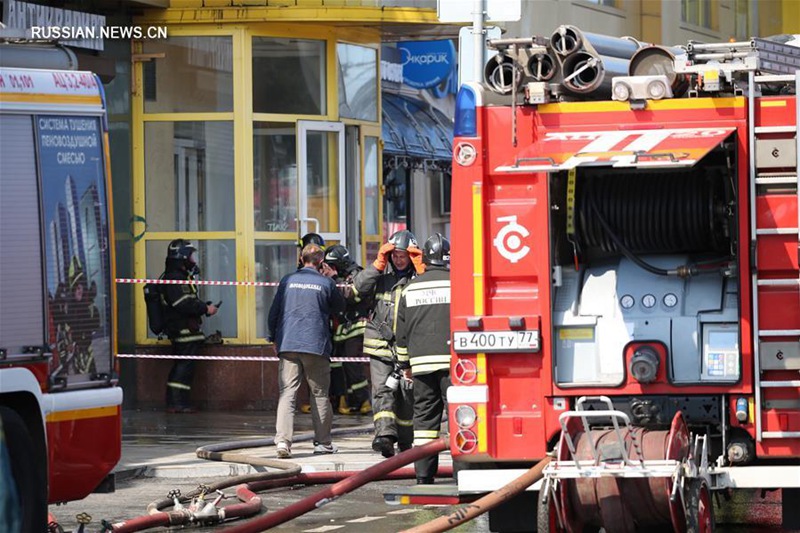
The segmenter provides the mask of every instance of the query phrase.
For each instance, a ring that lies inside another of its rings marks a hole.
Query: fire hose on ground
[[[263,531],[302,515],[360,487],[369,482],[377,480],[403,466],[428,456],[436,454],[447,449],[448,445],[443,439],[439,438],[422,446],[416,447],[384,460],[366,469],[349,476],[341,481],[295,503],[283,509],[235,526],[229,529],[229,533],[250,533]]]
[[[425,524],[404,531],[401,533],[437,533],[446,531],[473,519],[482,514],[508,501],[525,490],[543,477],[543,470],[552,458],[547,456],[525,473],[496,491],[489,494],[467,505],[460,507],[449,515],[439,517]]]
[[[148,514],[115,524],[104,523],[104,531],[110,531],[127,533],[155,527],[170,527],[200,523],[207,525],[220,523],[227,519],[253,516],[262,510],[261,498],[253,492],[286,486],[331,483],[337,484],[284,509],[263,517],[269,527],[288,521],[335,499],[371,481],[394,479],[409,479],[415,477],[414,468],[399,468],[421,458],[447,449],[446,443],[441,439],[422,447],[414,448],[362,471],[300,473],[300,465],[281,460],[273,460],[249,455],[226,452],[236,449],[274,445],[274,438],[235,441],[200,447],[197,451],[198,457],[210,460],[234,462],[276,468],[280,471],[262,472],[233,477],[208,486],[202,486],[191,493],[182,496],[177,493],[166,499],[153,502],[148,505]],[[222,498],[221,490],[238,484],[236,492],[241,503],[220,508],[216,507]],[[338,435],[368,431],[372,429],[372,424],[350,428],[339,428],[331,433]],[[441,477],[452,477],[452,467],[440,467],[437,475]],[[297,435],[294,442],[313,440],[313,434]],[[221,494],[213,502],[205,503],[204,496],[215,492]],[[161,511],[168,506],[174,506],[173,511]],[[192,501],[188,507],[184,507],[181,502]],[[261,527],[257,524],[251,527]]]

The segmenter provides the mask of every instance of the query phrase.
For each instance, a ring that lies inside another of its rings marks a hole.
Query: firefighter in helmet
[[[446,399],[446,391],[450,384],[450,274],[449,270],[450,244],[448,240],[437,232],[424,243],[422,258],[426,272],[407,283],[398,306],[397,319],[397,358],[406,378],[413,378],[413,424],[414,446],[420,446],[438,438]],[[415,462],[417,484],[432,484],[438,468],[438,454]]]
[[[165,332],[173,345],[173,355],[194,355],[205,340],[205,336],[201,330],[202,316],[212,316],[218,312],[216,306],[199,298],[197,286],[192,284],[166,284],[162,288],[165,305]],[[194,411],[190,403],[190,395],[196,361],[189,359],[179,359],[174,362],[166,383],[166,397],[167,411],[175,413],[189,413]],[[169,243],[164,272],[161,279],[195,281],[199,275],[198,251],[190,241],[183,239],[175,239]]]
[[[370,376],[372,389],[375,437],[371,446],[385,457],[394,456],[396,442],[401,451],[411,448],[413,437],[412,426],[413,398],[409,380],[400,380],[399,386],[391,387],[386,381],[398,371],[395,351],[395,329],[396,309],[403,289],[416,274],[424,271],[422,252],[418,247],[416,238],[408,229],[394,233],[380,249],[374,263],[355,275],[353,281],[354,295],[363,300],[369,299],[374,302],[366,326],[364,338],[364,353],[370,357]],[[393,378],[389,383],[398,384]]]
[[[351,259],[348,249],[341,245],[334,245],[327,250],[324,259],[326,263],[336,270],[335,283],[347,285],[342,289],[347,302],[346,310],[337,317],[333,335],[334,349],[334,357],[361,357],[363,353],[363,342],[367,319],[372,302],[368,300],[364,301],[355,296],[352,286],[353,276],[364,269]],[[345,394],[339,396],[339,400],[333,402],[339,413],[344,415],[367,414],[371,411],[368,388],[369,384],[361,364],[356,362],[343,362],[337,371],[332,369],[332,382],[343,381],[346,388]],[[336,373],[341,373],[342,377],[334,379]]]
[[[91,344],[94,334],[100,327],[100,313],[94,302],[97,292],[97,287],[93,280],[90,286],[80,260],[77,256],[73,256],[68,269],[68,286],[60,288],[56,302],[57,310],[55,318],[62,342],[59,343],[60,358],[70,374],[84,374],[97,372]]]

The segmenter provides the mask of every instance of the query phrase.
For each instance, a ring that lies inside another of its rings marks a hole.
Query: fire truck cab
[[[16,515],[3,517],[0,527],[23,531],[45,531],[47,527],[47,504],[82,499],[94,490],[113,490],[113,478],[107,477],[120,458],[122,390],[118,385],[113,357],[116,346],[115,304],[109,162],[105,100],[99,78],[89,72],[0,68],[0,319],[0,469],[5,509],[19,509]]]
[[[452,186],[452,297],[452,386],[448,393],[451,448],[461,494],[489,492],[505,485],[547,454],[554,455],[541,482],[530,488],[538,505],[505,511],[491,526],[496,531],[594,531],[630,531],[659,526],[678,531],[710,531],[715,527],[711,493],[750,488],[782,491],[784,528],[800,527],[800,291],[798,194],[799,50],[755,42],[697,45],[654,52],[666,67],[643,76],[613,71],[619,59],[608,56],[630,46],[569,28],[548,39],[507,39],[495,44],[499,54],[486,65],[486,83],[465,83],[457,97]]]

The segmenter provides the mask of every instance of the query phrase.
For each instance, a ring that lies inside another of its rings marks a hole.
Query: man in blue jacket
[[[291,458],[291,449],[296,398],[302,376],[306,378],[312,398],[311,411],[315,436],[314,454],[336,453],[337,448],[331,441],[332,408],[328,398],[330,383],[330,357],[332,350],[330,319],[331,315],[344,311],[346,303],[331,276],[335,275],[335,271],[323,263],[324,253],[321,247],[315,244],[308,244],[301,251],[302,268],[284,277],[280,283],[269,313],[268,323],[269,333],[268,339],[276,344],[279,360],[279,385],[280,393],[277,414],[275,442],[278,458]]]

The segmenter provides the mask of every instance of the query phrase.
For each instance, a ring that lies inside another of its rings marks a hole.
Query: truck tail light
[[[455,436],[455,446],[460,452],[466,454],[474,452],[477,448],[478,439],[475,433],[468,429],[461,429]]]
[[[468,429],[474,426],[477,418],[475,410],[470,405],[461,405],[455,411],[455,420],[459,428]]]

